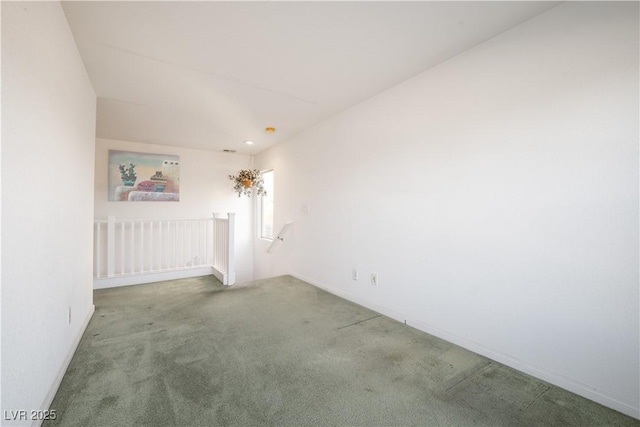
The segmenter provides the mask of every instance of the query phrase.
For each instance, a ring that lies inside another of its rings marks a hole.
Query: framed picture
[[[109,150],[108,180],[109,190],[108,188],[109,201],[179,201],[180,191],[180,165],[179,156],[162,154],[142,153],[114,150]]]

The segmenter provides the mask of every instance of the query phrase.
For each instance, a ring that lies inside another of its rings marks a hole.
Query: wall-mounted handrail
[[[288,234],[293,222],[289,222],[284,224],[277,236],[273,240],[267,250],[268,253],[275,253],[279,247],[281,243],[283,243],[287,234]]]

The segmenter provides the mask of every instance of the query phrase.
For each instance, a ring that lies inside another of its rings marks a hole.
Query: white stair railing
[[[233,228],[233,220],[225,219],[225,224],[218,224],[218,218],[182,219],[161,220],[155,219],[118,219],[111,216],[104,220],[94,220],[94,277],[96,281],[110,279],[176,271],[201,269],[206,274],[212,273],[226,285],[235,284],[235,272],[233,268]],[[227,260],[223,271],[216,271],[220,268],[215,261],[219,258]],[[233,218],[234,214],[230,213],[228,218]],[[126,284],[132,284],[131,279]]]

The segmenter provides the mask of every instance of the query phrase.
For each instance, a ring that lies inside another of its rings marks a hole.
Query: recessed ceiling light
[[[254,141],[250,140],[245,140],[247,141],[243,141],[248,145],[250,145],[254,144]]]
[[[265,128],[265,130],[267,133],[274,133],[276,129],[273,127],[269,127]]]

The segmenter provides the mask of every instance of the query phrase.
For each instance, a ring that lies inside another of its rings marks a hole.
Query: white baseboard
[[[217,269],[214,266],[212,269],[213,273],[212,273],[223,285],[228,286],[234,285],[236,281],[235,272],[230,273],[222,272]]]
[[[78,333],[73,342],[71,347],[60,368],[54,382],[48,392],[40,408],[43,411],[48,411],[50,407],[63,379],[65,374],[86,329],[95,311],[95,305],[92,304],[88,313]],[[34,420],[32,424],[33,427],[40,427],[44,420]]]
[[[385,307],[377,305],[348,293],[338,288],[333,287],[296,273],[289,273],[294,277],[335,295],[377,312],[400,322],[404,322],[410,326],[498,362],[581,396],[634,418],[640,419],[640,407],[635,407],[600,393],[591,387],[557,373],[548,371],[538,367],[530,365],[521,360],[512,357],[492,350],[432,326],[426,323],[397,312]]]
[[[169,280],[210,275],[214,273],[213,267],[209,266],[202,266],[204,267],[162,272],[155,272],[106,278],[94,279],[94,289],[100,289],[141,284]]]

